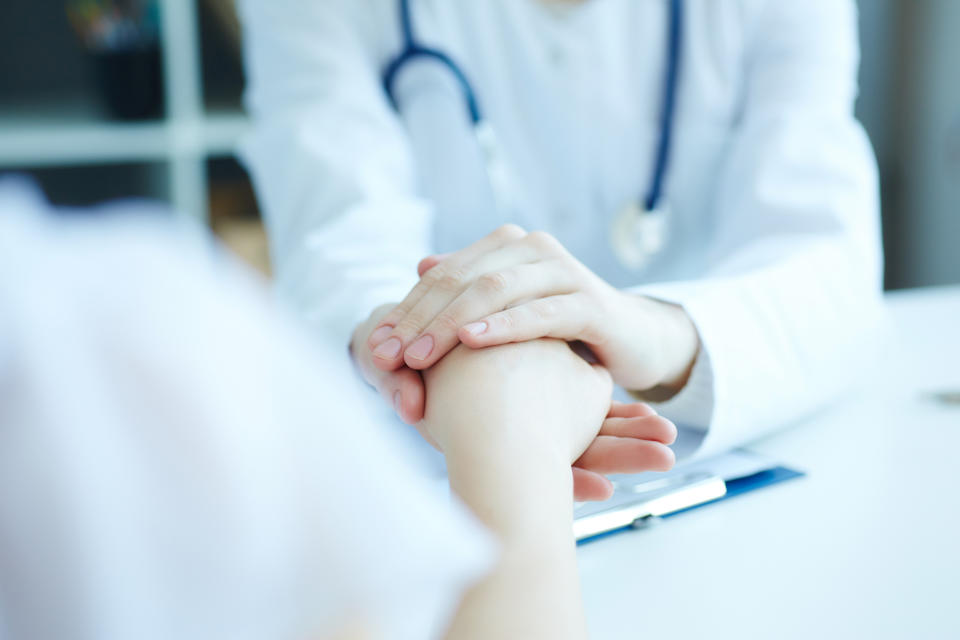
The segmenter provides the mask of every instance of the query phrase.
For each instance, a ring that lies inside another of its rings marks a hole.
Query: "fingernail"
[[[402,349],[402,343],[399,338],[394,337],[387,340],[375,348],[373,352],[373,355],[379,358],[389,360],[397,357]]]
[[[396,391],[393,395],[393,403],[395,411],[400,414],[401,409],[402,399],[400,391]]]
[[[419,360],[425,360],[430,354],[434,347],[434,338],[429,335],[424,335],[411,344],[407,349],[405,353],[412,358]]]
[[[375,346],[378,345],[388,338],[393,329],[393,327],[389,325],[380,327],[371,333],[369,339],[369,343]]]
[[[488,326],[486,322],[476,322],[464,326],[463,328],[472,335],[477,336],[483,333],[487,330]]]

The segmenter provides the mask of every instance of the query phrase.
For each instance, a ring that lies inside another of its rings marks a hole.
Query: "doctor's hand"
[[[419,264],[421,279],[402,302],[382,317],[367,344],[373,362],[381,371],[422,370],[435,364],[460,342],[473,349],[546,337],[586,343],[618,384],[627,389],[638,391],[660,388],[672,394],[684,386],[699,349],[699,337],[692,322],[682,308],[614,288],[578,261],[554,237],[542,232],[527,233],[515,225],[505,225],[467,248],[449,255],[428,257]]]
[[[423,418],[425,402],[424,382],[420,371],[403,366],[387,370],[375,366],[373,357],[366,345],[372,334],[382,319],[396,307],[395,303],[382,305],[374,310],[366,321],[356,326],[351,340],[350,351],[356,365],[365,381],[376,389],[380,394],[394,409],[400,418],[408,424],[416,424]]]

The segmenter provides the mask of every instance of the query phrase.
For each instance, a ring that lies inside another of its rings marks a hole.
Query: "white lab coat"
[[[338,638],[346,625],[363,624],[372,638],[441,638],[462,592],[490,566],[494,551],[491,539],[468,512],[415,467],[391,420],[379,425],[363,405],[344,350],[304,337],[296,324],[278,314],[266,289],[236,265],[213,254],[206,238],[191,237],[164,220],[135,215],[55,218],[31,192],[0,183],[0,567],[0,638],[103,640]]]
[[[867,138],[852,114],[858,63],[855,5],[851,0],[687,0],[676,125],[665,193],[672,209],[668,245],[659,258],[638,274],[618,266],[607,238],[613,217],[627,201],[642,197],[649,186],[665,68],[667,2],[658,0],[595,0],[569,5],[523,0],[413,0],[414,27],[420,39],[449,53],[465,69],[500,140],[518,205],[509,218],[527,228],[548,230],[589,267],[612,284],[682,304],[700,332],[703,347],[688,385],[659,410],[681,423],[707,431],[706,451],[736,444],[816,409],[850,385],[880,317],[881,275],[876,167]],[[402,117],[393,112],[381,87],[381,70],[402,45],[395,0],[242,0],[249,79],[248,103],[257,127],[242,149],[264,205],[280,291],[313,323],[334,329],[345,343],[353,326],[380,303],[401,300],[416,280],[415,265],[425,254],[460,249],[508,219],[493,209],[491,193],[456,83],[440,66],[420,62],[402,73],[398,87]]]

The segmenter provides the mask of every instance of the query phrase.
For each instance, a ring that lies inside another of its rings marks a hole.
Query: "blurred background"
[[[0,9],[0,172],[16,171],[34,176],[55,204],[82,205],[123,197],[143,197],[170,202],[179,212],[205,220],[240,255],[266,272],[267,253],[251,184],[231,152],[249,124],[242,112],[243,79],[239,29],[232,0],[4,0]],[[891,289],[960,282],[960,37],[960,0],[859,0],[862,55],[860,98],[856,109],[877,151],[881,174],[887,287]]]

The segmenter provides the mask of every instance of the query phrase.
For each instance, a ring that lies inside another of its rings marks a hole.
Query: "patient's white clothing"
[[[87,639],[256,638],[322,638],[360,620],[375,638],[432,638],[441,635],[463,591],[491,564],[492,542],[464,508],[443,495],[409,461],[406,446],[367,414],[354,386],[346,354],[306,338],[274,307],[264,285],[218,252],[200,231],[186,231],[151,214],[54,218],[34,193],[11,182],[0,183],[0,613],[6,637]]]

